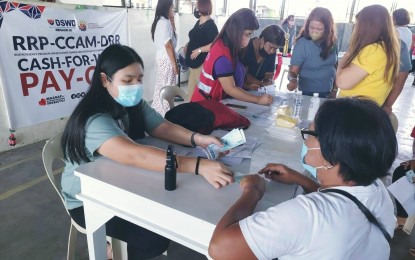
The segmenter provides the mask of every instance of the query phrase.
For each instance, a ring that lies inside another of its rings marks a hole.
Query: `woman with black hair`
[[[175,50],[177,42],[177,38],[174,25],[173,0],[159,0],[156,8],[154,20],[151,27],[151,35],[156,47],[156,60],[157,66],[155,92],[153,96],[152,107],[163,116],[170,108],[168,102],[160,99],[160,90],[166,86],[176,85],[176,75],[178,75],[179,71],[176,60],[176,54]]]
[[[263,29],[259,37],[252,38],[242,52],[241,62],[246,66],[247,71],[244,82],[244,89],[249,90],[257,90],[261,87],[272,84],[272,79],[274,75],[276,54],[278,46],[284,45],[285,39],[285,32],[279,25],[269,25]]]
[[[242,64],[238,59],[241,49],[247,46],[254,30],[259,28],[258,22],[253,11],[246,8],[242,8],[235,12],[228,18],[218,36],[212,44],[210,51],[205,60],[197,87],[193,93],[191,100],[193,102],[209,99],[220,101],[230,96],[236,99],[252,103],[264,105],[270,105],[273,97],[267,94],[259,96],[251,94],[242,89],[245,76],[245,70]]]
[[[83,203],[75,197],[81,190],[79,177],[74,175],[74,170],[81,165],[95,160],[103,156],[123,164],[163,173],[166,162],[166,151],[149,146],[137,144],[134,140],[145,137],[145,132],[154,137],[179,144],[205,147],[213,143],[222,145],[216,138],[194,133],[167,121],[163,118],[142,99],[143,87],[142,83],[144,65],[140,56],[131,48],[127,46],[117,44],[107,47],[99,56],[95,69],[89,91],[76,107],[69,119],[62,136],[61,143],[66,165],[62,177],[62,194],[65,200],[66,206],[73,220],[79,225],[85,228]],[[127,242],[128,259],[147,259],[158,255],[164,252],[169,244],[169,240],[156,234],[117,217],[107,221],[106,227],[107,235],[118,239]],[[224,187],[233,181],[232,173],[221,163],[214,161],[180,156],[176,156],[178,168],[176,172],[185,173],[197,173],[202,176],[212,185],[216,188]]]
[[[283,22],[281,25],[282,29],[287,33],[289,34],[288,45],[288,53],[292,53],[291,52],[295,37],[296,37],[296,32],[295,19],[294,15],[289,15]],[[280,52],[283,52],[283,48],[280,48]]]
[[[311,12],[304,24],[295,43],[295,48],[292,55],[288,75],[289,82],[286,89],[292,91],[297,88],[302,91],[303,95],[313,96],[313,93],[319,93],[319,97],[325,98],[332,91],[336,72],[337,60],[338,62],[337,53],[338,53],[336,41],[337,41],[335,24],[331,13],[327,8],[317,7],[311,11]]]
[[[241,180],[240,186],[242,190],[241,198],[229,209],[216,226],[209,248],[209,254],[214,259],[300,259],[389,259],[390,251],[389,241],[393,235],[396,220],[392,201],[387,190],[379,178],[386,176],[397,154],[397,140],[388,116],[375,102],[366,99],[350,98],[326,100],[320,107],[309,129],[301,130],[304,141],[301,154],[303,165],[314,178],[308,177],[282,164],[268,164],[258,172],[264,174],[266,178],[283,183],[300,185],[307,194],[295,198],[272,207],[265,211],[253,213],[255,208],[265,191],[265,180],[257,175],[250,175]],[[372,214],[378,225],[370,222],[365,214]],[[367,212],[363,213],[365,207]]]

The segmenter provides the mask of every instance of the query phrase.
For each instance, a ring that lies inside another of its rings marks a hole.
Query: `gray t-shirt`
[[[90,117],[86,125],[85,134],[85,148],[88,158],[93,162],[101,156],[95,152],[102,144],[111,138],[117,136],[128,136],[124,131],[124,127],[128,132],[128,115],[127,115],[121,119],[122,123],[107,114],[97,114]],[[80,166],[80,165],[67,162],[62,177],[61,181],[62,189],[62,194],[66,203],[67,209],[73,209],[82,206],[82,202],[75,197],[80,191],[80,178],[74,175],[74,170]],[[150,133],[164,121],[164,118],[148,105],[146,101],[142,100],[138,105],[144,119],[145,127],[145,132]]]
[[[408,47],[404,41],[400,40],[400,63],[399,72],[407,72],[411,70],[412,68],[411,59],[410,61],[409,51]]]
[[[337,62],[337,45],[324,61],[320,56],[321,49],[319,41],[315,42],[302,37],[296,42],[291,59],[291,65],[300,67],[298,86],[300,91],[307,92],[314,92],[318,93],[323,92],[330,92],[332,88],[336,70],[335,66]]]

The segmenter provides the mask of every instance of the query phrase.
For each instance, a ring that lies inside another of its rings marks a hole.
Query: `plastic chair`
[[[279,89],[277,90],[281,91],[281,87],[284,80],[285,75],[290,71],[288,69],[284,69],[282,74],[281,77],[280,84],[279,85]]]
[[[61,147],[60,140],[63,133],[60,133],[48,140],[45,145],[42,152],[42,157],[45,170],[48,177],[51,183],[55,190],[58,194],[64,206],[67,213],[69,214],[68,210],[66,209],[64,200],[60,192],[60,184],[58,189],[56,180],[54,175],[53,168],[53,163],[57,160],[63,160],[63,153]],[[67,253],[67,259],[71,260],[75,259],[75,253],[77,236],[78,232],[86,234],[86,230],[80,226],[71,218],[71,224],[69,233]],[[124,242],[107,236],[107,241],[111,242],[113,253],[113,259],[127,259],[127,244]],[[61,173],[61,171],[57,173]]]
[[[170,109],[174,107],[175,106],[174,102],[174,98],[175,96],[179,96],[183,98],[184,102],[189,102],[189,99],[187,95],[182,89],[177,86],[164,86],[160,91],[160,98],[162,101],[165,100],[169,103]],[[163,110],[164,108],[164,102],[162,102]]]

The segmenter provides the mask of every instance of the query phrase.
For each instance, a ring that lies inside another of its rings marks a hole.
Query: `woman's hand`
[[[415,158],[414,160],[410,160],[402,163],[400,164],[404,166],[404,169],[410,169],[415,170]]]
[[[260,84],[254,83],[250,83],[252,84],[248,84],[244,85],[244,89],[249,91],[251,90],[256,91],[263,86]]]
[[[265,95],[258,96],[258,99],[257,104],[263,105],[267,105],[268,106],[272,104],[273,100],[272,96],[268,94],[263,94]]]
[[[178,75],[179,71],[178,65],[175,61],[172,65],[173,67],[173,71],[174,75]]]
[[[241,180],[240,185],[240,186],[243,191],[250,190],[255,190],[258,192],[259,198],[260,200],[265,192],[265,180],[258,175],[256,174],[252,174],[254,175],[248,175]]]
[[[287,84],[287,88],[289,91],[293,91],[297,88],[298,84],[299,83],[295,80],[292,81],[291,81]]]
[[[198,171],[200,176],[201,175],[213,186],[218,189],[228,185],[234,181],[233,173],[223,164],[219,162],[211,160],[205,159],[200,159],[199,171]]]
[[[265,167],[258,172],[260,174],[264,174],[267,179],[269,179],[286,184],[298,184],[297,180],[299,175],[303,176],[302,175],[296,171],[282,164],[278,164],[268,163]]]
[[[223,145],[219,138],[213,136],[198,134],[197,132],[194,137],[194,138],[196,145],[200,146],[204,148],[211,144],[215,144],[219,146],[219,147],[223,147]]]
[[[199,52],[199,48],[194,50],[193,49],[191,56],[190,56],[192,60],[196,59],[201,52]]]

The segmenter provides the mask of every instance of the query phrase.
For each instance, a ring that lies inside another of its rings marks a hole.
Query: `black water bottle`
[[[168,191],[172,191],[176,189],[176,175],[177,163],[176,158],[174,154],[174,147],[173,145],[169,145],[167,149],[166,161],[165,172],[165,189]]]

